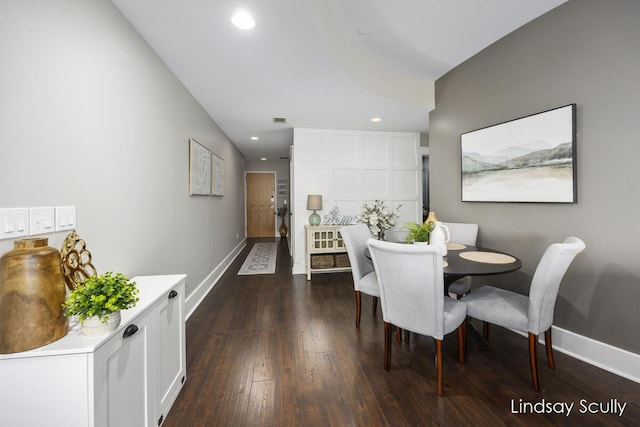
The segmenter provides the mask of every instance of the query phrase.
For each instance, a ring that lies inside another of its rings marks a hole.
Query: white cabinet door
[[[93,420],[89,418],[90,395],[87,391],[87,354],[67,354],[48,357],[16,358],[17,359],[0,360],[0,425],[15,427],[50,426],[81,427],[92,426]]]
[[[157,384],[159,406],[158,418],[164,419],[175,400],[186,378],[186,349],[184,301],[185,297],[185,287],[184,282],[179,286],[177,286],[168,293],[164,299],[159,302],[157,322],[158,326],[156,339],[158,347],[156,351],[158,367]]]
[[[94,354],[95,402],[95,413],[96,427],[130,427],[154,426],[158,423],[155,417],[154,388],[155,375],[153,375],[154,369],[153,349],[154,326],[153,321],[154,310],[149,310],[134,319],[119,332],[99,347]]]

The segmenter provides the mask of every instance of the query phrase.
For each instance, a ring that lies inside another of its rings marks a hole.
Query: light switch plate
[[[8,209],[0,209],[0,239],[9,239],[27,236],[29,235],[29,208],[10,208]]]
[[[54,207],[36,207],[29,209],[30,227],[30,235],[35,235],[51,233],[55,232],[54,213]]]
[[[55,208],[55,232],[62,231],[71,230],[76,228],[76,206],[60,206]]]

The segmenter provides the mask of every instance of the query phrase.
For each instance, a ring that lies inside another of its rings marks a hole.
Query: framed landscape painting
[[[462,202],[577,203],[576,170],[576,104],[570,104],[565,106],[462,134],[461,142]]]

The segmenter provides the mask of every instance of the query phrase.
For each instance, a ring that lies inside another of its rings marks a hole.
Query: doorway
[[[246,172],[246,219],[247,237],[275,237],[276,229],[276,215],[274,214],[275,204],[275,183],[276,175],[272,172]]]
[[[422,156],[422,203],[423,221],[425,221],[427,217],[430,210],[429,189],[429,155],[427,154]]]

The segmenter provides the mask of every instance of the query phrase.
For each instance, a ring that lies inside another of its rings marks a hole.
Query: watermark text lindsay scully
[[[627,402],[621,402],[617,399],[613,399],[603,402],[594,402],[587,399],[581,399],[577,402],[558,402],[548,401],[544,398],[539,401],[534,402],[526,401],[522,398],[518,399],[511,399],[510,404],[510,409],[512,414],[562,414],[569,417],[575,409],[574,413],[587,414],[610,414],[622,417],[627,406]]]

